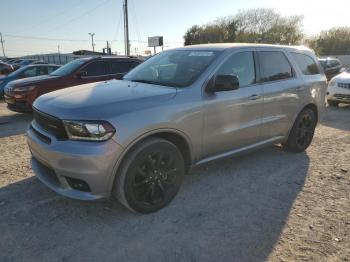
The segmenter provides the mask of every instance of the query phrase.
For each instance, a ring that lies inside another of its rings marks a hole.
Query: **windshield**
[[[172,51],[165,51],[147,60],[128,73],[124,78],[126,80],[167,86],[180,87],[184,87],[192,84],[209,65],[219,53],[216,51],[180,50],[174,50]]]
[[[11,77],[16,76],[20,74],[29,67],[27,66],[23,67],[22,67],[19,69],[10,73],[8,76]]]
[[[58,69],[52,72],[50,75],[55,76],[65,76],[71,73],[77,69],[77,68],[83,64],[84,64],[84,61],[80,60],[74,60],[64,65]]]

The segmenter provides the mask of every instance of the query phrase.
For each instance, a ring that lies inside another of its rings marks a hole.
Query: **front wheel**
[[[314,111],[306,107],[298,116],[294,124],[290,133],[287,142],[282,146],[288,151],[297,153],[305,151],[308,148],[312,141],[314,135],[316,124],[317,124],[316,115]]]
[[[116,182],[113,193],[122,204],[131,210],[141,213],[149,213],[157,211],[166,206],[176,195],[181,185],[185,172],[185,166],[183,156],[177,147],[169,141],[158,138],[149,138],[134,148],[126,157],[117,175]]]

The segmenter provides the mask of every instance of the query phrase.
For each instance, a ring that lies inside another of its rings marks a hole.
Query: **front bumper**
[[[350,103],[350,89],[336,86],[331,87],[329,86],[327,90],[326,99],[332,101],[334,101],[342,103]]]
[[[33,122],[30,128],[27,132],[29,148],[32,154],[32,158],[31,162],[34,173],[43,183],[51,189],[60,194],[72,198],[82,200],[94,200],[107,197],[110,195],[114,178],[114,170],[117,162],[124,149],[112,139],[104,142],[59,141],[39,127]],[[82,181],[88,185],[89,190],[83,191],[73,187],[70,180],[78,181]]]
[[[32,109],[31,105],[28,105],[25,99],[23,99],[19,100],[5,93],[4,96],[6,104],[7,102],[7,107],[12,111],[19,112],[23,112],[23,113],[32,111]]]

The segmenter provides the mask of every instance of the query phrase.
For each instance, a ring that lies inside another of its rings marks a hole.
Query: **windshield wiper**
[[[128,81],[143,83],[156,85],[160,85],[174,87],[179,87],[179,85],[174,83],[166,82],[161,82],[149,80],[139,79],[133,79]]]

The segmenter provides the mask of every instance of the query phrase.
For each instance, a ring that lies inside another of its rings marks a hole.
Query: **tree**
[[[350,27],[337,27],[326,31],[322,31],[320,34],[309,39],[305,43],[313,49],[314,49],[317,54],[326,56],[331,55],[350,55]]]
[[[187,31],[184,37],[185,45],[213,42],[223,43],[224,42],[260,42],[267,43],[296,44],[303,38],[302,27],[303,16],[293,16],[285,17],[271,9],[265,8],[259,8],[238,12],[235,16],[221,18],[212,23],[201,26],[193,26]]]

